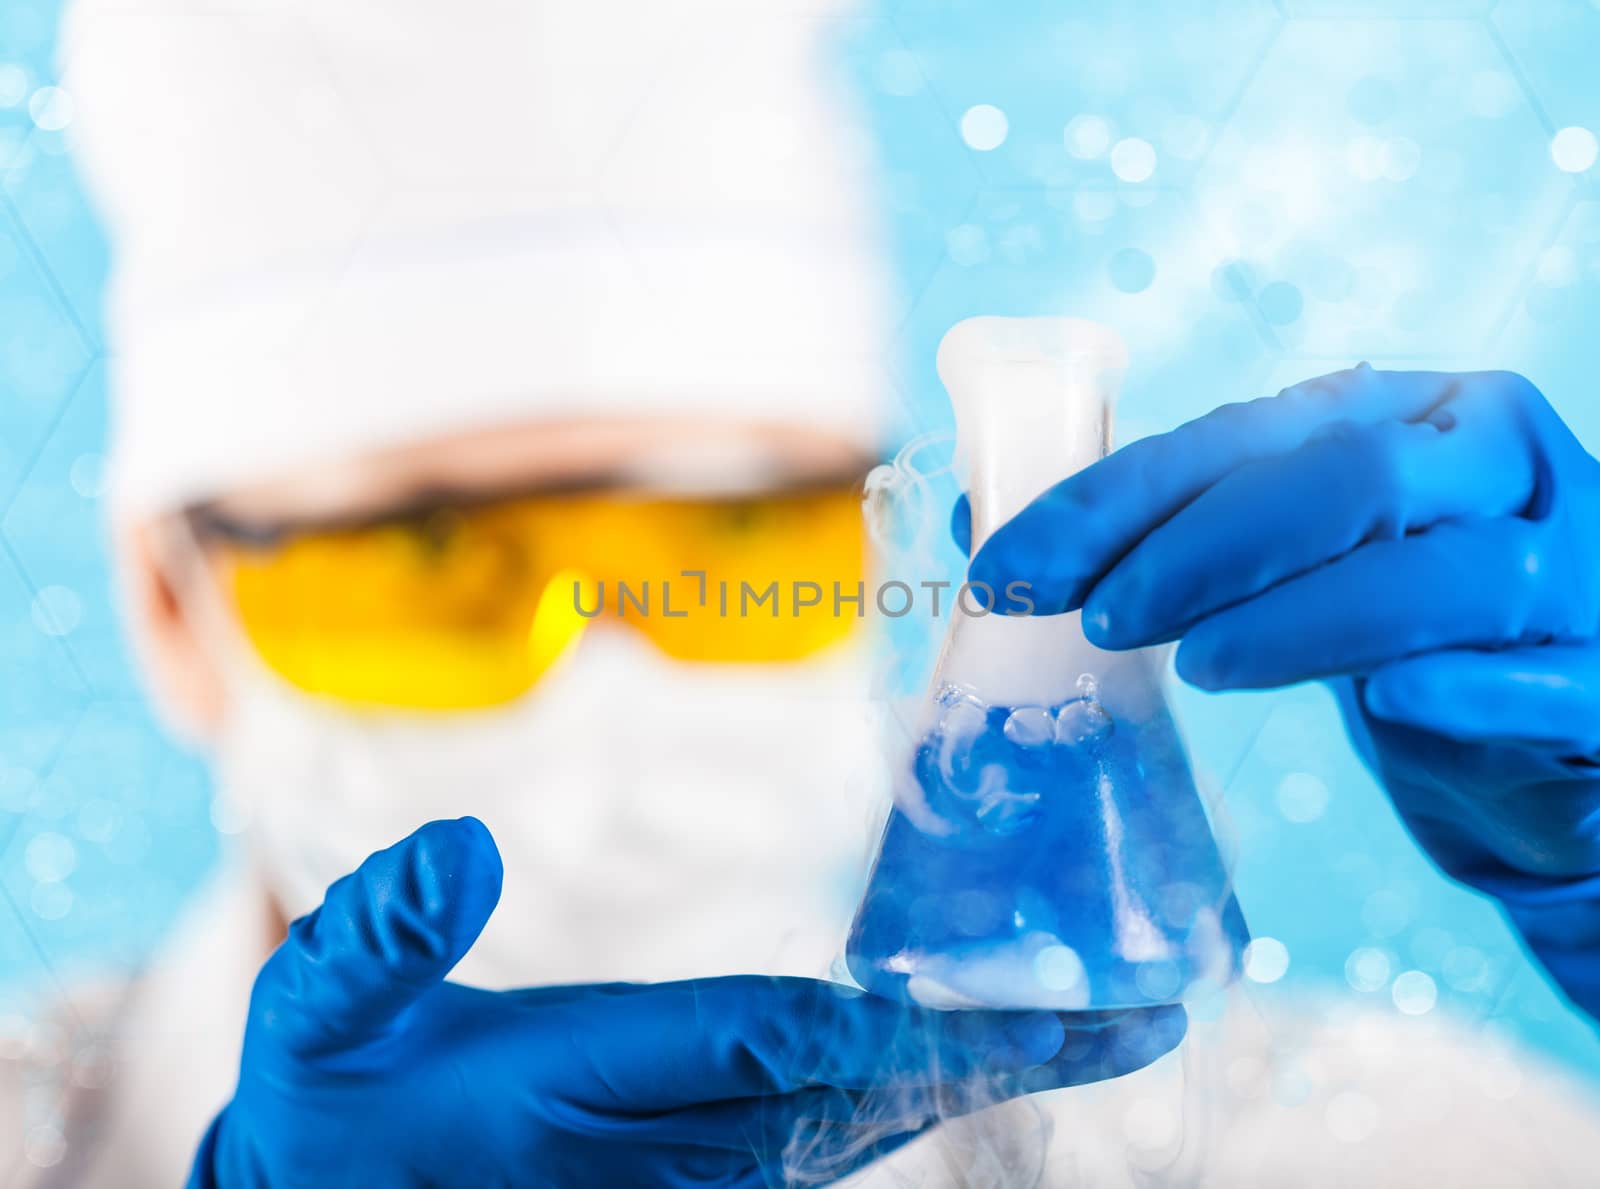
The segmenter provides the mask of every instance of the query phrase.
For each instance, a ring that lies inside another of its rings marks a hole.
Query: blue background
[[[1568,125],[1600,130],[1600,4],[1589,0],[1387,3],[1356,0],[1160,0],[1096,5],[901,0],[836,23],[836,66],[863,106],[880,159],[886,225],[898,280],[892,377],[910,426],[939,428],[949,416],[930,367],[939,334],[966,314],[1074,312],[1116,324],[1135,357],[1121,412],[1122,440],[1171,427],[1210,408],[1367,358],[1382,366],[1513,367],[1532,376],[1592,448],[1600,444],[1600,405],[1593,393],[1600,315],[1600,168],[1565,173],[1552,159],[1551,138]],[[206,774],[151,722],[118,631],[99,518],[106,404],[99,304],[108,251],[69,167],[70,121],[52,94],[55,6],[11,0],[0,13],[0,840],[0,1007],[92,971],[138,964],[217,854]],[[1394,1009],[1393,977],[1418,970],[1434,980],[1439,1008],[1521,1036],[1565,1063],[1600,1077],[1600,1044],[1529,963],[1491,905],[1443,881],[1416,852],[1345,743],[1329,698],[1319,688],[1265,695],[1176,695],[1205,783],[1223,794],[1240,895],[1256,934],[1282,941],[1291,963],[1278,988],[1331,989]]]

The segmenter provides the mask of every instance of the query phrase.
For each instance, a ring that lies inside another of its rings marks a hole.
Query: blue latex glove
[[[480,822],[465,818],[431,823],[329,888],[323,907],[298,921],[256,978],[236,1095],[207,1132],[191,1176],[190,1186],[756,1186],[778,1182],[792,1137],[806,1149],[807,1171],[840,1177],[915,1137],[934,1122],[1021,1093],[1114,1076],[1145,1064],[1176,1044],[1184,1029],[1181,1011],[1062,1018],[1050,1013],[923,1013],[813,980],[735,977],[669,984],[556,987],[496,993],[442,981],[479,934],[499,896],[502,866],[492,840]]]
[[[1139,441],[1046,492],[987,541],[970,567],[974,581],[1028,580],[1040,614],[1082,608],[1087,636],[1106,648],[1126,648],[1179,639],[1179,675],[1208,690],[1266,688],[1314,679],[1331,679],[1354,738],[1419,841],[1448,874],[1500,898],[1553,974],[1590,1013],[1600,1012],[1600,470],[1533,385],[1517,375],[1381,372],[1365,365],[1298,385],[1274,397],[1221,408],[1170,433]]]

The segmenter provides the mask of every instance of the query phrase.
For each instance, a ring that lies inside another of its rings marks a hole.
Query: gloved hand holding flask
[[[1049,1012],[940,1013],[915,1011],[826,982],[745,976],[660,984],[611,984],[492,992],[443,981],[490,916],[500,891],[500,858],[484,826],[467,818],[429,824],[333,885],[320,909],[297,921],[256,979],[236,1094],[207,1132],[189,1181],[192,1188],[270,1186],[765,1186],[798,1159],[813,1183],[845,1175],[908,1142],[938,1121],[1020,1094],[1115,1076],[1145,1064],[1176,1044],[1184,1029],[1181,1010],[1061,1019]]]
[[[969,571],[975,581],[1028,580],[1041,613],[1083,612],[1084,632],[1102,648],[1126,649],[1179,639],[1179,675],[1208,690],[1248,689],[1327,679],[1340,698],[1348,729],[1414,835],[1447,874],[1498,898],[1557,980],[1591,1015],[1600,1012],[1600,468],[1532,383],[1511,373],[1384,372],[1363,364],[1248,403],[1225,406],[1168,434],[1143,439],[1049,489],[980,547]]]

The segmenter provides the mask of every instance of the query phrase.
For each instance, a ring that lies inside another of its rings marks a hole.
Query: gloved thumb
[[[312,1058],[349,1050],[376,1039],[402,1024],[406,1009],[447,975],[480,934],[500,896],[503,868],[488,828],[472,817],[431,822],[397,844],[368,857],[355,872],[331,885],[320,908],[292,923],[287,938],[259,972],[251,1000],[251,1039],[274,1044],[293,1057]]]

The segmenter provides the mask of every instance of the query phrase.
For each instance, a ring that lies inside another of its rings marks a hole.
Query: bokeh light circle
[[[1305,772],[1289,772],[1281,779],[1277,787],[1276,798],[1280,813],[1287,821],[1303,824],[1315,821],[1323,816],[1330,798],[1330,793],[1327,784],[1313,773]]]
[[[105,464],[103,456],[93,451],[78,456],[71,465],[69,472],[69,482],[77,494],[86,499],[98,498],[105,492]]]
[[[1422,1015],[1432,1010],[1437,1000],[1437,989],[1434,980],[1427,973],[1417,970],[1409,970],[1396,977],[1391,989],[1391,995],[1397,1009],[1406,1015]]]
[[[62,883],[42,883],[34,886],[29,897],[30,907],[35,916],[44,921],[57,921],[66,917],[71,911],[75,898],[69,887]]]
[[[31,838],[24,851],[24,868],[32,879],[40,883],[51,883],[63,881],[75,870],[77,861],[76,850],[70,839],[61,834],[51,831],[44,831]]]
[[[1276,326],[1288,326],[1298,320],[1303,310],[1303,297],[1298,287],[1284,280],[1267,284],[1258,295],[1258,305],[1264,319],[1270,324]]]
[[[1092,159],[1103,155],[1110,146],[1112,134],[1110,126],[1105,119],[1096,115],[1085,114],[1076,116],[1066,125],[1063,137],[1066,149],[1072,156],[1082,159]]]
[[[977,151],[992,151],[1005,142],[1010,127],[1005,113],[994,105],[980,104],[967,109],[961,118],[960,129],[962,138],[968,146]]]
[[[1251,981],[1261,984],[1270,984],[1278,981],[1286,974],[1290,964],[1290,956],[1287,947],[1280,941],[1271,937],[1264,936],[1254,938],[1247,946],[1244,953],[1244,973]]]
[[[949,230],[946,234],[947,253],[953,262],[964,267],[972,267],[986,262],[991,257],[987,233],[982,226],[974,224],[962,224]]]
[[[1139,138],[1126,138],[1118,142],[1111,150],[1110,161],[1113,172],[1123,182],[1140,183],[1149,179],[1155,172],[1157,160],[1154,148],[1149,142]]]
[[[1579,126],[1570,126],[1559,130],[1551,140],[1550,153],[1557,168],[1567,173],[1582,173],[1592,167],[1600,153],[1600,143],[1589,129]]]
[[[1156,275],[1156,264],[1149,254],[1137,248],[1122,248],[1112,255],[1108,263],[1109,276],[1114,287],[1125,293],[1134,294],[1148,289]]]
[[[28,1162],[36,1167],[49,1168],[59,1164],[66,1154],[66,1141],[59,1127],[51,1123],[42,1123],[32,1128],[27,1132],[23,1145],[23,1153]]]
[[[1346,980],[1353,989],[1362,992],[1376,992],[1388,984],[1391,967],[1389,956],[1382,950],[1371,947],[1362,947],[1352,952],[1347,959],[1345,965]]]
[[[35,91],[29,100],[28,107],[30,118],[39,129],[49,132],[60,131],[71,123],[74,113],[74,107],[70,94],[58,87],[46,86]]]

